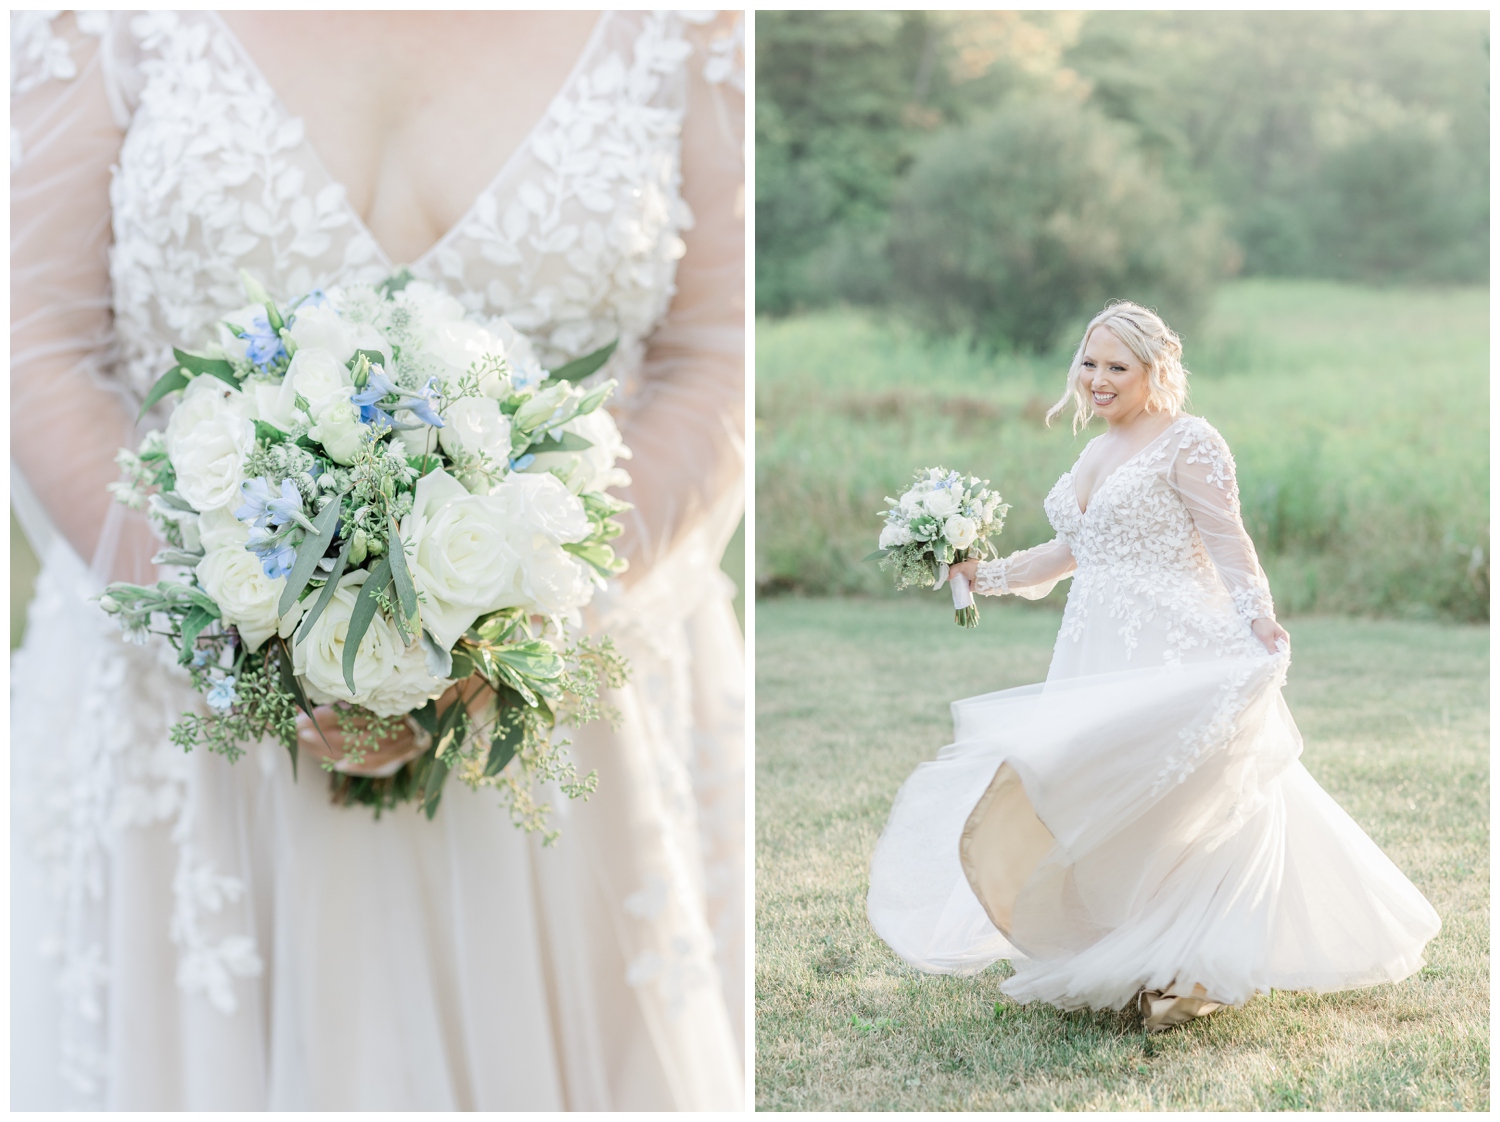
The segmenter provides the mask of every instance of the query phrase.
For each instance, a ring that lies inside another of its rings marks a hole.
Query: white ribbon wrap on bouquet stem
[[[950,567],[947,563],[939,563],[937,576],[934,585],[934,590],[940,590],[945,583],[950,584],[954,609],[959,610],[972,606],[974,602],[970,583],[967,577],[961,574],[957,576],[949,583],[948,579]]]

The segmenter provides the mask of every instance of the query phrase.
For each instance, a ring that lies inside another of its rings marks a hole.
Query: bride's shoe
[[[1146,1029],[1151,1033],[1158,1033],[1187,1022],[1197,1017],[1205,1016],[1221,1008],[1222,1004],[1208,999],[1207,990],[1200,984],[1196,984],[1189,996],[1179,996],[1158,991],[1142,991],[1139,997],[1139,1005]]]

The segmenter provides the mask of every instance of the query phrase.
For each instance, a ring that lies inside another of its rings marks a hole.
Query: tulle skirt
[[[1284,655],[1216,659],[1192,664],[1066,678],[954,702],[955,741],[917,769],[900,791],[873,858],[868,908],[874,929],[904,960],[924,971],[965,974],[1006,957],[1016,969],[1000,988],[1022,1002],[1040,1000],[1064,1008],[1122,1008],[1143,989],[1188,993],[1200,983],[1214,1000],[1233,1005],[1275,988],[1331,991],[1401,980],[1422,967],[1422,948],[1440,929],[1431,905],[1300,765],[1301,739],[1280,693],[1289,659]]]

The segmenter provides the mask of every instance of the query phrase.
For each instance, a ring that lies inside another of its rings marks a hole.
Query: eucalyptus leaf
[[[618,339],[599,349],[549,372],[552,379],[576,382],[582,380],[601,368],[614,352],[618,345]]]
[[[317,600],[300,622],[293,639],[294,643],[303,641],[334,595],[347,564],[352,542],[345,540],[334,562],[334,566]]]
[[[564,661],[549,644],[539,639],[498,649],[493,652],[493,657],[498,661],[512,667],[529,677],[544,680],[559,677],[564,671]]]
[[[309,533],[297,550],[295,560],[278,604],[278,615],[286,615],[297,600],[311,578],[317,565],[333,539],[339,516],[341,504],[339,496],[335,496],[322,510],[312,524],[317,532],[316,536]]]
[[[137,419],[143,418],[148,411],[168,394],[185,388],[191,380],[182,370],[180,366],[175,366],[159,378],[148,393],[142,405]]]
[[[368,629],[378,608],[376,597],[385,591],[391,582],[389,556],[384,556],[373,569],[361,588],[352,610],[346,633],[342,662],[343,676],[351,694],[357,694],[353,673],[359,645]]]
[[[491,739],[489,752],[485,768],[485,776],[497,776],[515,756],[524,742],[525,726],[523,720],[518,719],[500,728]]]
[[[443,649],[425,628],[421,634],[421,641],[426,659],[426,667],[428,674],[437,679],[446,679],[452,676],[453,666],[453,659],[451,651]]]
[[[155,565],[172,565],[188,567],[195,567],[204,558],[202,553],[192,553],[175,549],[164,549],[153,556],[151,563]]]
[[[434,759],[424,785],[422,806],[425,814],[430,820],[434,817],[440,803],[442,787],[449,770],[448,766],[440,759]]]
[[[860,560],[865,561],[873,561],[881,559],[888,555],[892,551],[889,549],[880,549],[869,554]]]
[[[181,623],[182,642],[178,660],[180,664],[187,665],[192,659],[197,638],[204,629],[214,622],[216,617],[196,604],[188,613]]]
[[[530,449],[539,452],[581,452],[594,446],[592,442],[574,433],[554,429],[551,435],[545,435],[536,439],[529,445]]]
[[[178,364],[194,375],[208,374],[218,378],[238,390],[242,385],[229,360],[211,358],[206,356],[197,355],[174,348],[173,353]]]
[[[398,594],[401,611],[408,620],[416,616],[418,604],[415,591],[406,561],[397,523],[393,517],[390,521],[387,554],[391,560],[391,572]]]

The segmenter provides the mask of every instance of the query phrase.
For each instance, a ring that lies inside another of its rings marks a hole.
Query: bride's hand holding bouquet
[[[880,567],[894,574],[897,590],[918,586],[939,589],[951,582],[956,624],[971,628],[977,626],[978,614],[971,591],[978,560],[996,555],[990,540],[1001,532],[1008,507],[997,493],[988,489],[988,481],[936,467],[917,471],[915,483],[898,498],[886,497],[891,508],[881,513],[885,519],[877,551],[865,559],[879,559]]]

